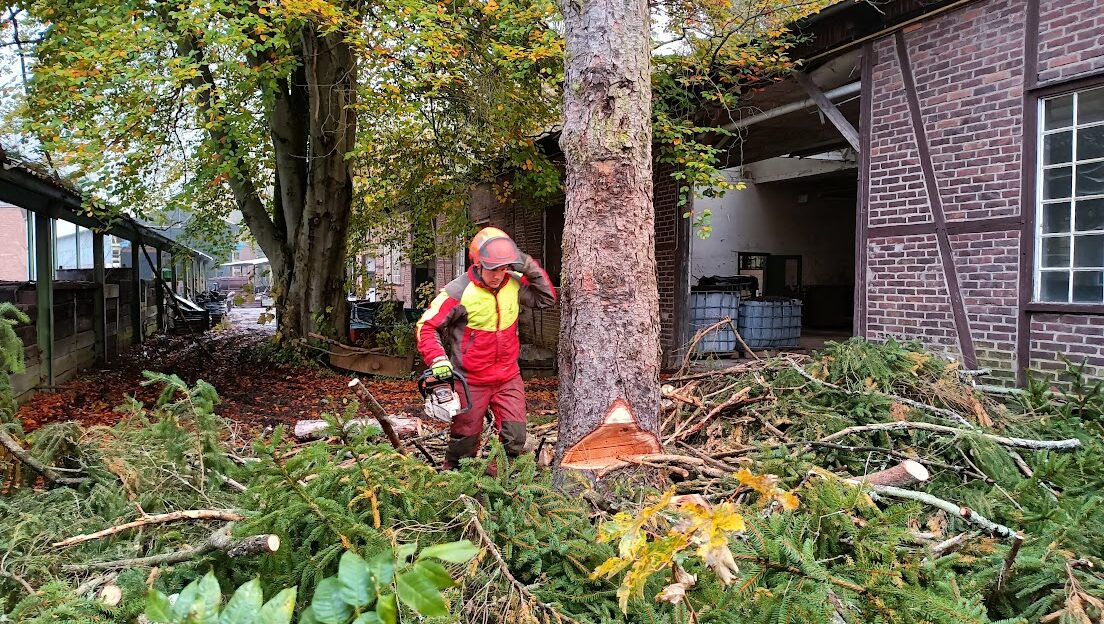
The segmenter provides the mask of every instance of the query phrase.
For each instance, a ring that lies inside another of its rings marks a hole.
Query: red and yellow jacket
[[[472,268],[448,284],[437,296],[416,325],[415,334],[420,354],[427,364],[446,354],[456,368],[461,371],[471,384],[486,385],[501,383],[520,373],[518,362],[520,347],[517,325],[519,305],[536,308],[548,307],[556,302],[556,294],[548,274],[527,254],[523,259],[522,273],[508,273],[508,277],[498,289],[492,290],[484,285]]]

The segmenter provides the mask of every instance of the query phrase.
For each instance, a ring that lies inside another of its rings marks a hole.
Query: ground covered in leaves
[[[122,415],[116,409],[129,394],[144,403],[154,403],[162,389],[156,386],[142,386],[144,370],[176,375],[190,385],[204,379],[217,387],[220,399],[219,414],[232,422],[258,429],[308,419],[318,419],[345,404],[355,393],[347,385],[350,377],[342,371],[331,369],[322,362],[303,362],[280,356],[270,345],[271,334],[247,327],[235,326],[229,329],[207,332],[197,340],[187,335],[158,335],[125,353],[108,367],[84,371],[52,392],[41,392],[19,408],[18,416],[26,430],[32,431],[52,422],[75,421],[87,426],[116,424]],[[388,413],[418,416],[422,413],[421,400],[412,380],[366,378],[366,385]],[[533,417],[547,419],[556,409],[556,379],[544,378],[527,382],[529,412]]]

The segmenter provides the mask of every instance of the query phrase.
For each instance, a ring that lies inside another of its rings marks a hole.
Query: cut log
[[[296,439],[302,441],[319,439],[326,437],[326,433],[329,429],[329,424],[326,420],[313,419],[297,421],[294,426],[293,434]],[[390,423],[394,428],[394,432],[399,438],[415,436],[419,434],[420,426],[420,420],[416,418],[390,417]],[[379,420],[371,418],[349,420],[345,424],[345,430],[349,431],[366,427],[374,427],[383,430],[383,426]]]
[[[114,584],[107,584],[99,592],[97,598],[103,605],[110,607],[115,607],[121,602],[123,595],[121,587]]]
[[[197,546],[173,552],[138,558],[65,565],[61,568],[67,572],[85,572],[93,570],[110,570],[166,566],[192,560],[216,551],[221,551],[232,557],[275,552],[280,548],[280,539],[275,535],[261,535],[235,539],[231,535],[234,523],[228,523],[216,531],[206,540]]]
[[[626,464],[624,460],[631,458],[662,453],[662,448],[659,440],[654,434],[643,429],[639,424],[625,401],[617,400],[610,407],[601,425],[596,428],[567,450],[561,463],[562,468],[599,471]]]
[[[868,474],[862,477],[852,479],[852,481],[884,486],[904,487],[928,480],[930,476],[929,470],[921,464],[912,460],[906,460],[893,467],[877,472]]]

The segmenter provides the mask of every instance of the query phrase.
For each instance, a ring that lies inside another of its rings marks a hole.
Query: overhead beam
[[[795,79],[807,93],[823,114],[827,117],[856,152],[860,151],[860,143],[859,134],[853,126],[819,87],[812,80],[807,74],[796,70],[793,74]]]

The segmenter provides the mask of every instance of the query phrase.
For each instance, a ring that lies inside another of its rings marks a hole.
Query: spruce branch
[[[221,551],[231,558],[255,554],[276,552],[280,547],[280,538],[275,535],[260,535],[239,539],[232,539],[231,534],[233,523],[228,523],[214,533],[200,545],[182,550],[152,556],[111,561],[96,562],[85,564],[71,564],[63,566],[63,570],[69,572],[85,572],[93,570],[105,570],[158,567],[177,564],[196,559],[212,552]]]
[[[1079,448],[1083,445],[1080,440],[1074,438],[1062,440],[1039,440],[1011,437],[1007,437],[924,422],[903,421],[854,426],[846,428],[822,438],[818,442],[825,443],[857,433],[877,431],[888,431],[914,429],[957,436],[977,436],[1004,446],[1040,450],[1070,450]]]
[[[208,509],[200,510],[183,510],[161,514],[146,516],[134,521],[111,527],[94,533],[75,536],[52,544],[56,548],[63,548],[98,539],[139,527],[182,520],[218,520],[228,522],[239,521],[245,518],[234,511]]]

